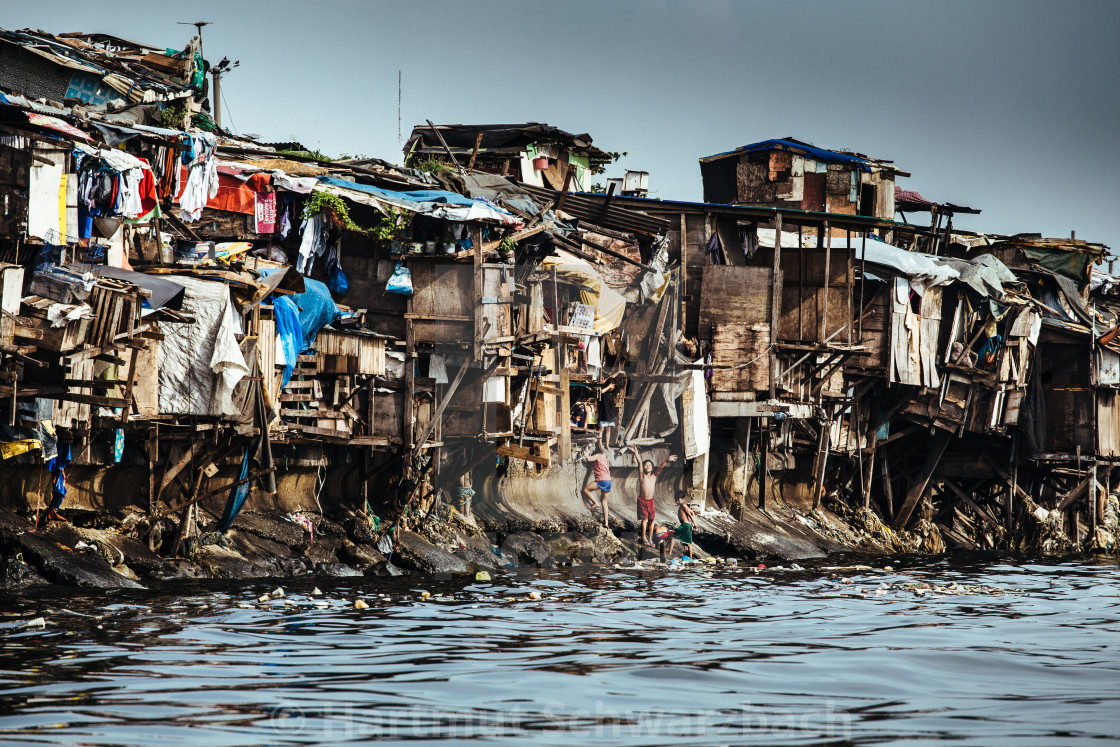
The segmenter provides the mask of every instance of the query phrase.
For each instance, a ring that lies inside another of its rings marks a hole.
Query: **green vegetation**
[[[342,160],[333,158],[318,150],[306,151],[308,150],[281,150],[276,152],[278,156],[293,156],[299,158],[311,159],[322,162],[332,162],[336,160]]]
[[[177,129],[182,128],[184,120],[188,112],[188,103],[184,100],[179,105],[165,107],[161,112],[161,116],[162,122],[165,127]]]
[[[413,213],[388,207],[387,212],[371,229],[373,237],[382,241],[391,241],[399,238],[411,219]]]
[[[303,212],[303,217],[308,218],[319,215],[349,230],[364,232],[368,230],[355,223],[350,216],[348,206],[340,197],[332,193],[324,191],[314,191],[304,207]]]
[[[445,171],[453,170],[451,165],[433,156],[428,156],[422,159],[419,158],[414,155],[410,155],[406,161],[406,165],[411,168],[427,173],[436,174]]]

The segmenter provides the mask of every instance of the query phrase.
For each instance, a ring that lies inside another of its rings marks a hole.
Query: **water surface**
[[[942,740],[964,745],[1067,745],[1115,740],[1120,728],[1120,575],[1114,562],[904,561],[892,571],[833,569],[836,559],[802,570],[694,566],[675,570],[595,568],[497,574],[492,585],[461,578],[349,579],[330,587],[321,580],[285,585],[286,598],[257,603],[275,584],[205,582],[136,592],[53,590],[3,600],[0,618],[0,741],[6,744],[294,744],[400,742],[562,745],[587,744],[916,744]],[[27,627],[27,622],[42,615],[46,627]],[[360,596],[371,608],[352,608]],[[316,582],[325,594],[309,596]]]

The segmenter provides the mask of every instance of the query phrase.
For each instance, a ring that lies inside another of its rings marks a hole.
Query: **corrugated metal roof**
[[[670,224],[668,220],[643,213],[632,208],[621,205],[622,198],[614,197],[610,203],[606,203],[605,195],[569,192],[564,199],[563,212],[607,229],[653,236],[665,233],[668,229]],[[521,187],[535,196],[547,200],[558,200],[561,195],[558,191],[520,183]]]

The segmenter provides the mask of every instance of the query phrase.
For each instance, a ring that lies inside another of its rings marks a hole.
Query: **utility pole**
[[[222,128],[221,109],[221,75],[225,72],[231,71],[239,65],[239,61],[234,61],[232,65],[228,57],[224,57],[221,61],[210,70],[213,78],[213,107],[214,121],[219,128]]]

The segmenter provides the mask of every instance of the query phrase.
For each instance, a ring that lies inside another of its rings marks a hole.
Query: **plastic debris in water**
[[[369,607],[368,603],[361,599],[357,599],[354,603],[354,609],[368,609]]]
[[[476,573],[475,580],[481,582],[487,582],[491,581],[491,575],[486,571],[480,571]]]
[[[286,514],[286,519],[301,526],[309,534],[311,542],[314,542],[314,526],[310,519],[301,512],[295,512]]]

